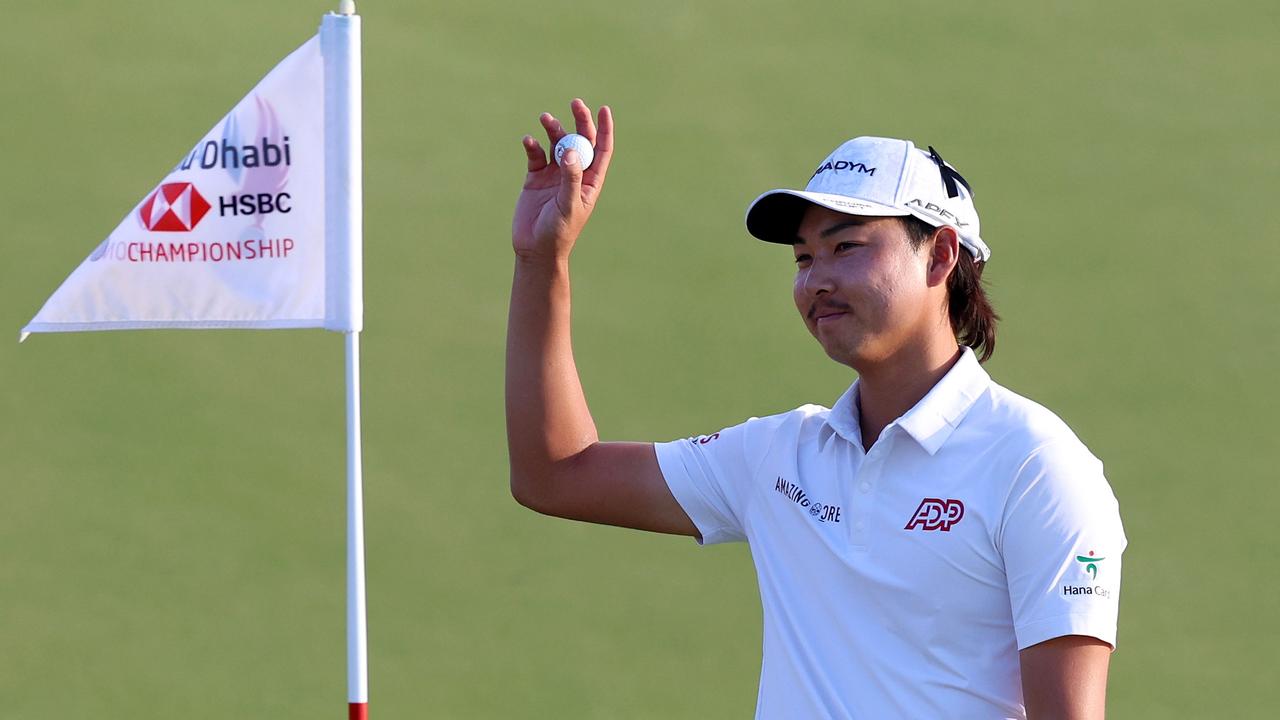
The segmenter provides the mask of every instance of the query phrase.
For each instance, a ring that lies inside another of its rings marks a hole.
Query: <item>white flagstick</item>
[[[347,631],[349,720],[366,720],[368,695],[366,608],[365,591],[363,513],[360,430],[359,367],[358,332],[345,333],[346,344],[347,420],[348,439],[347,536]]]
[[[360,19],[351,0],[341,0],[338,13],[324,16],[320,33],[325,72],[326,313],[326,328],[346,334],[347,482],[347,631],[349,720],[367,720],[368,685],[359,388],[359,333],[362,327],[362,221],[361,78]]]

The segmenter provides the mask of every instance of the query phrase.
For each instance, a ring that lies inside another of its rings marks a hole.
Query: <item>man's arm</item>
[[[600,443],[578,376],[571,346],[569,255],[599,196],[613,151],[613,120],[609,107],[600,108],[598,133],[588,108],[580,99],[571,104],[577,132],[595,144],[595,161],[584,173],[574,152],[566,153],[562,167],[549,162],[543,147],[529,135],[523,139],[529,170],[513,217],[513,246],[516,256],[508,329],[506,376],[506,411],[512,494],[521,504],[545,514],[647,530],[696,536],[697,529],[672,495],[661,473],[652,443]],[[540,119],[552,148],[566,133],[558,120],[545,113]]]
[[[1028,647],[1020,652],[1020,661],[1024,700],[1028,720],[1102,720],[1105,714],[1105,699],[1108,668],[1112,647],[1101,640],[1089,636],[1071,635],[1056,638]]]

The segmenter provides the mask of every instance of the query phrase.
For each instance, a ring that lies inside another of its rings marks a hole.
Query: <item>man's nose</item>
[[[835,286],[830,264],[815,258],[806,270],[803,280],[802,288],[807,295],[814,296],[832,292]]]

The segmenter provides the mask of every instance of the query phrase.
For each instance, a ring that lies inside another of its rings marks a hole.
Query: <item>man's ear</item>
[[[958,254],[962,251],[959,242],[955,229],[948,226],[944,226],[936,229],[931,239],[925,244],[929,254],[929,261],[926,277],[927,283],[930,287],[945,286],[947,279],[958,261]]]

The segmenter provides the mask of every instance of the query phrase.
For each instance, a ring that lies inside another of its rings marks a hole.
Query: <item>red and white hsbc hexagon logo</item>
[[[154,232],[186,232],[192,230],[210,209],[210,205],[190,181],[161,184],[146,200],[139,211],[140,220],[147,229]]]
[[[924,498],[918,507],[904,529],[908,530],[919,529],[926,531],[940,530],[947,532],[964,517],[964,505],[960,500],[952,499]]]

